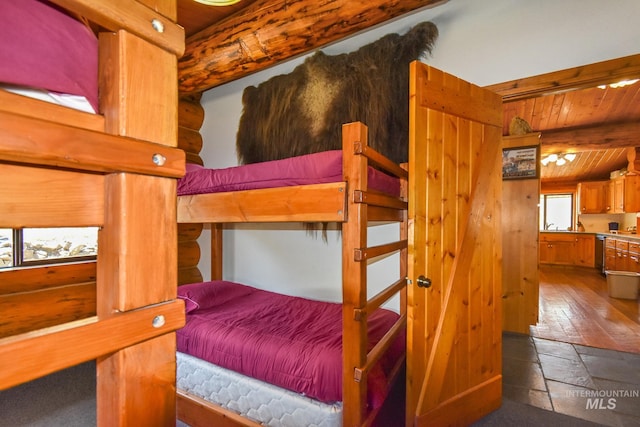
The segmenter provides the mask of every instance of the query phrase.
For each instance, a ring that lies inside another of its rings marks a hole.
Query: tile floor
[[[614,351],[548,340],[515,334],[505,333],[503,337],[503,397],[519,402],[593,422],[606,426],[640,426],[640,354]]]

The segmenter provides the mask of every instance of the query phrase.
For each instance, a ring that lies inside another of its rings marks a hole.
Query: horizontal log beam
[[[549,130],[541,132],[541,152],[542,156],[549,154],[552,152],[565,151],[579,152],[586,151],[596,151],[609,149],[633,147],[640,145],[640,122],[634,121],[635,122],[615,123],[608,123],[599,125],[574,128]]]
[[[640,53],[630,56],[548,73],[536,76],[514,80],[484,87],[503,96],[503,102],[510,102],[578,89],[589,88],[604,84],[614,83],[622,80],[640,78]]]
[[[95,282],[96,278],[96,261],[83,262],[34,267],[30,268],[8,269],[0,270],[0,295],[13,293],[26,292],[85,282]]]
[[[200,92],[262,70],[279,62],[310,51],[360,31],[418,9],[443,3],[448,0],[372,0],[365,2],[357,2],[346,0],[337,0],[318,2],[314,0],[258,0],[239,12],[188,38],[184,55],[179,62],[179,91],[184,94]]]

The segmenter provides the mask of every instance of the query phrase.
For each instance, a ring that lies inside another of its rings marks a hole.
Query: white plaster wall
[[[640,1],[636,0],[482,0],[451,0],[446,4],[421,11],[383,26],[372,29],[323,49],[328,54],[350,52],[391,32],[404,33],[416,23],[429,20],[437,24],[440,35],[432,55],[424,61],[440,69],[482,86],[639,53],[640,49]],[[341,258],[339,236],[336,231],[329,231],[328,243],[295,230],[258,229],[244,226],[225,230],[224,262],[225,278],[285,293],[335,301],[340,301]],[[206,92],[201,100],[205,110],[205,120],[201,131],[205,141],[201,154],[208,167],[236,166],[235,137],[242,109],[241,96],[245,87],[259,84],[275,75],[287,73],[303,61],[301,57]],[[374,280],[374,290],[398,277],[392,260],[384,260],[383,264],[373,267],[369,274]],[[201,270],[209,277],[209,234],[205,231],[201,240],[202,253]],[[370,234],[372,240],[383,241],[397,232],[397,227],[384,225]]]

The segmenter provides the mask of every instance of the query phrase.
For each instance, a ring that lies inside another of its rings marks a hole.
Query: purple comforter
[[[98,111],[98,40],[88,27],[45,1],[33,0],[21,0],[17,1],[0,1],[0,82],[58,92],[83,96],[89,100],[95,111]]]
[[[219,281],[179,286],[179,297],[185,299],[187,311],[186,325],[176,333],[178,350],[218,365],[324,402],[342,401],[342,308],[340,304],[322,302],[277,294],[230,282]],[[382,393],[386,376],[395,362],[404,353],[404,334],[389,351],[389,358],[385,359],[372,370],[369,376],[369,404],[375,407],[380,405],[384,397]],[[381,309],[369,316],[369,341],[377,342],[397,319],[399,315],[390,311]]]
[[[335,182],[343,181],[342,160],[342,150],[333,150],[279,160],[220,169],[208,169],[196,164],[187,164],[185,176],[178,181],[177,195],[187,195],[257,189]],[[368,173],[368,183],[370,188],[398,197],[400,190],[399,180],[370,167]]]

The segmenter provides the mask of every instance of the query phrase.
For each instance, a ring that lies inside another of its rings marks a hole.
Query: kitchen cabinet
[[[630,241],[628,250],[629,254],[628,259],[630,271],[640,273],[640,243]]]
[[[590,181],[579,183],[577,187],[579,212],[582,214],[589,214],[608,213],[610,210],[608,193],[609,195],[609,181]]]
[[[540,233],[540,263],[594,267],[595,265],[595,235],[591,234],[570,233],[560,232],[549,232],[547,233]]]
[[[576,241],[575,246],[575,265],[587,267],[595,267],[595,235],[585,235],[575,234]]]
[[[617,264],[616,259],[617,261],[616,250],[616,238],[606,237],[605,240],[605,270],[617,270]]]
[[[616,270],[623,271],[630,271],[630,265],[628,256],[629,254],[628,248],[629,244],[627,240],[620,239],[616,239],[615,243],[616,251]]]
[[[634,175],[628,175],[619,177],[610,180],[608,187],[607,203],[608,213],[629,213],[640,212],[640,176]]]
[[[625,199],[624,195],[625,181],[625,177],[621,177],[610,180],[608,197],[609,201],[608,203],[609,213],[625,213]]]
[[[640,241],[633,239],[613,237],[607,237],[605,240],[605,269],[613,271],[623,271],[640,272]]]
[[[640,212],[640,176],[636,175],[627,175],[622,178],[623,184],[622,192],[623,196],[623,212],[628,213]]]

